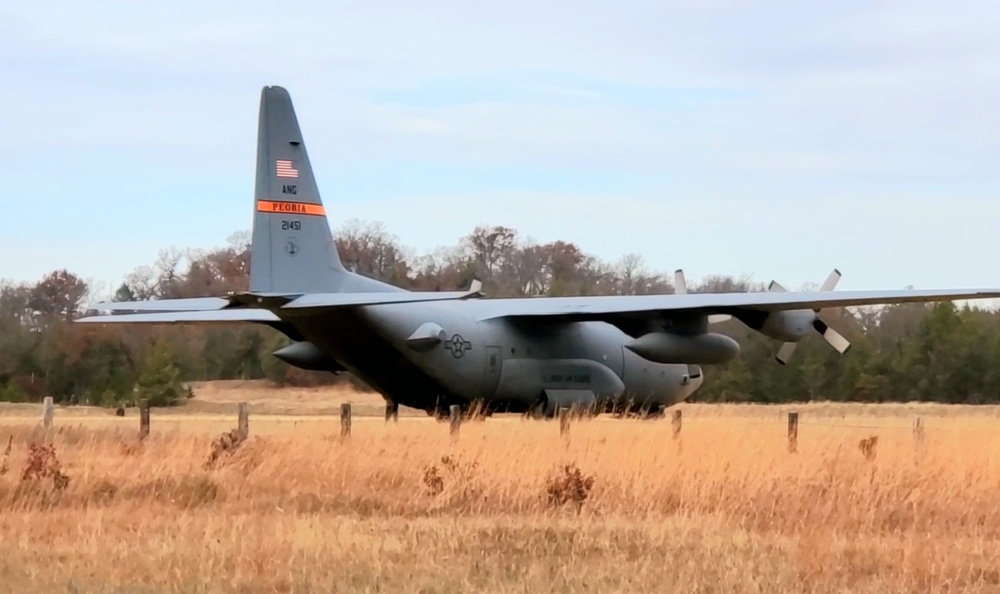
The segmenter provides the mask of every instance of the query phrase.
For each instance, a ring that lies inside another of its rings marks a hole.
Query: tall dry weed
[[[7,445],[4,451],[3,457],[0,461],[0,477],[2,477],[8,473],[10,469],[9,460],[12,449],[13,439],[13,435],[9,436]]]

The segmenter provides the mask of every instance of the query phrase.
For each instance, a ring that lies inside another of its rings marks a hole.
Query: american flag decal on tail
[[[299,172],[297,168],[295,168],[295,162],[288,160],[276,160],[276,176],[280,178],[298,178]]]

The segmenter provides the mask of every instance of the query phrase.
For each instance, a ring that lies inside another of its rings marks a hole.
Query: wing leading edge
[[[709,315],[732,314],[744,311],[770,312],[805,309],[820,309],[872,305],[1000,298],[1000,289],[957,290],[905,290],[818,292],[769,292],[661,295],[530,298],[487,300],[492,306],[480,316],[481,320],[503,318],[561,318],[581,320],[599,320],[621,315],[635,317],[689,313]]]

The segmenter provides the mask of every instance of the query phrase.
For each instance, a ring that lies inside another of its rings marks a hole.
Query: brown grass
[[[458,440],[450,440],[447,425],[424,418],[405,418],[387,426],[377,419],[357,419],[350,439],[340,440],[338,420],[276,421],[252,412],[249,439],[205,467],[216,437],[235,425],[235,413],[209,421],[160,423],[154,410],[151,437],[137,444],[135,418],[67,419],[56,414],[56,430],[46,438],[37,419],[21,418],[0,423],[0,445],[13,438],[8,473],[0,477],[0,592],[303,592],[326,591],[501,592],[638,591],[677,592],[849,592],[1000,591],[1000,440],[993,417],[942,407],[923,407],[926,437],[919,458],[910,429],[911,415],[860,415],[858,407],[802,408],[797,454],[787,453],[784,418],[774,408],[686,405],[681,441],[673,441],[670,421],[598,420],[574,422],[567,438],[560,437],[558,423],[499,418],[463,424]],[[44,458],[69,480],[59,488],[50,476],[23,479],[32,443],[50,443],[55,459]],[[859,444],[873,436],[879,439],[867,455]]]

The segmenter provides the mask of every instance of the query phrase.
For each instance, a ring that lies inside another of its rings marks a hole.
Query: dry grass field
[[[195,400],[174,411],[153,410],[151,437],[139,444],[135,411],[122,418],[95,409],[57,409],[54,429],[46,436],[36,407],[0,407],[0,592],[616,592],[853,592],[1000,591],[1000,413],[996,407],[802,405],[797,453],[787,451],[785,407],[684,405],[681,438],[673,440],[671,421],[597,419],[572,423],[568,436],[560,436],[558,423],[503,417],[465,423],[454,440],[445,425],[418,413],[387,425],[377,416],[355,418],[351,437],[342,441],[336,410],[341,400],[380,416],[380,401],[366,394],[275,391],[248,384],[199,386]],[[214,439],[234,426],[237,400],[251,402],[250,438],[208,465]],[[924,418],[925,439],[919,452],[910,429],[915,414]],[[858,442],[878,435],[872,460],[860,453]]]

